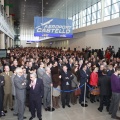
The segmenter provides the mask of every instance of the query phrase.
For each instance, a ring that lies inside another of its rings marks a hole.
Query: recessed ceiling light
[[[45,3],[48,4],[48,2]]]
[[[25,1],[26,3],[26,0]]]

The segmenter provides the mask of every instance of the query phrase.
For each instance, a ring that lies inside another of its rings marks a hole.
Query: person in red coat
[[[93,71],[90,76],[90,80],[89,83],[92,88],[93,88],[97,87],[98,83],[98,75],[97,71],[98,73],[98,68],[97,67],[93,67],[92,71],[93,69]],[[90,100],[92,103],[95,102],[95,95],[90,94]]]

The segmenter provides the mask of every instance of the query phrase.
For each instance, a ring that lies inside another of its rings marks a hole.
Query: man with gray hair
[[[51,88],[52,80],[51,75],[51,71],[49,67],[46,67],[45,70],[46,71],[44,75],[43,76],[44,92],[43,104],[44,106],[46,112],[50,107],[51,99],[50,100],[51,96]]]
[[[19,106],[18,109],[18,120],[22,120],[27,118],[23,116],[24,114],[25,107],[25,103],[26,89],[26,80],[23,76],[23,72],[22,68],[18,67],[17,69],[16,67],[16,76],[14,78],[14,82],[16,94],[16,98],[18,106]]]
[[[42,98],[44,95],[44,87],[42,79],[38,78],[37,77],[36,73],[32,73],[31,75],[30,73],[31,84],[30,82],[29,89],[30,89],[29,93],[30,107],[31,116],[29,120],[31,120],[35,118],[35,110],[37,110],[37,116],[39,120],[42,120],[41,110],[41,106]]]

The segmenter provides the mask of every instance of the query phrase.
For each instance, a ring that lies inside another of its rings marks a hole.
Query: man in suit
[[[68,63],[66,65],[68,70],[71,71],[71,70],[73,66],[73,62],[72,58],[70,58]]]
[[[26,118],[27,117],[23,117],[25,108],[25,103],[26,89],[26,80],[23,76],[23,72],[22,68],[16,68],[16,74],[17,74],[14,78],[14,82],[16,94],[16,98],[18,106],[19,106],[18,109],[18,120],[22,120]]]
[[[52,80],[51,75],[51,71],[49,67],[46,67],[45,69],[46,73],[44,74],[42,79],[43,79],[44,89],[44,93],[43,104],[46,112],[50,107],[51,99],[51,88]]]
[[[37,71],[38,78],[42,79],[43,75],[45,74],[44,63],[42,62],[40,62],[40,66]]]
[[[71,90],[71,79],[72,81],[74,77],[73,76],[71,72],[67,70],[67,66],[65,65],[63,65],[63,71],[59,77],[61,78],[61,90],[66,91],[67,89],[67,91]],[[64,109],[66,104],[68,107],[72,107],[69,105],[70,99],[70,92],[63,92],[62,95],[62,106]]]
[[[41,111],[41,106],[42,98],[44,94],[44,87],[42,79],[40,79],[38,78],[37,80],[37,75],[34,73],[30,74],[30,76],[31,82],[29,86],[30,90],[29,93],[30,107],[30,111],[32,116],[31,117],[29,120],[33,120],[31,119],[35,118],[35,108],[37,111],[37,116],[39,120],[42,120],[41,116],[42,118]]]
[[[112,92],[111,91],[111,83],[110,78],[111,77],[107,76],[107,70],[103,69],[102,74],[104,75],[100,77],[98,83],[99,88],[100,86],[100,105],[98,109],[101,113],[103,109],[104,101],[106,104],[106,110],[108,111],[109,110],[110,102],[110,96]]]
[[[10,69],[8,65],[5,65],[4,67],[4,71],[6,71],[0,74],[3,76],[4,76],[5,83],[4,88],[4,112],[7,113],[7,106],[9,102],[9,110],[10,108],[12,112],[13,108],[12,101],[12,83],[11,78],[13,74],[11,70],[10,72]]]
[[[4,78],[3,76],[0,76],[0,119],[2,115],[1,116],[1,111],[3,111],[3,103],[4,91],[3,87],[5,83]]]
[[[13,64],[10,68],[10,69],[13,73],[18,66],[18,63],[16,59],[15,61],[14,59]]]
[[[88,82],[88,76],[86,72],[87,67],[86,64],[84,64],[82,69],[80,71],[80,84],[81,86],[86,83]],[[84,85],[81,89],[81,92],[79,102],[80,104],[84,102]]]

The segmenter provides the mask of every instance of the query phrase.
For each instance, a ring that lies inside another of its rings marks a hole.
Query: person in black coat
[[[3,110],[3,104],[4,92],[3,87],[5,83],[4,78],[4,77],[0,75],[0,118],[2,116],[1,113]]]
[[[37,111],[37,116],[39,120],[42,120],[41,109],[42,97],[43,99],[44,93],[44,87],[42,79],[37,78],[37,77],[36,73],[32,73],[31,75],[30,73],[31,84],[30,82],[29,89],[30,89],[29,93],[30,107],[31,116],[29,120],[31,120],[35,118],[35,111]]]
[[[86,71],[87,70],[87,66],[88,65],[84,64],[82,69],[80,71],[80,86],[81,86],[86,83],[88,83],[88,75]],[[79,102],[81,105],[84,101],[84,85],[81,89],[81,92]]]
[[[67,70],[67,66],[65,65],[63,65],[63,71],[59,77],[61,78],[61,90],[66,91],[72,90],[71,89],[71,79],[72,81],[74,77],[73,76],[71,72]],[[66,104],[68,107],[72,107],[69,105],[70,99],[70,92],[62,92],[62,106],[64,109]]]
[[[104,104],[106,104],[106,110],[108,111],[109,110],[110,102],[111,88],[111,83],[110,78],[111,77],[107,76],[107,70],[103,69],[102,73],[103,75],[99,78],[98,85],[100,88],[100,105],[98,109],[101,113],[102,112]]]

